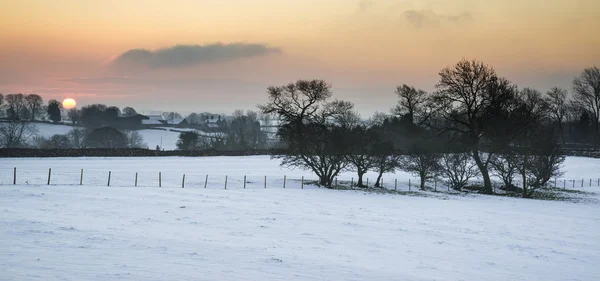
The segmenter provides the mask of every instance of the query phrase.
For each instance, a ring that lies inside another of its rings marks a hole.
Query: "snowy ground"
[[[180,133],[175,131],[171,131],[164,129],[150,129],[138,130],[144,141],[150,149],[154,149],[158,144],[160,147],[161,143],[164,150],[173,150],[177,149],[176,144]],[[70,132],[75,127],[66,125],[55,124],[39,123],[35,123],[39,135],[48,138],[55,134],[66,134]]]
[[[38,175],[33,171],[72,170],[76,176],[83,167],[91,179],[82,186],[58,184],[48,186],[43,182],[0,185],[0,280],[545,280],[598,280],[600,273],[600,187],[581,187],[592,200],[581,203],[531,200],[480,195],[420,197],[320,189],[310,185],[300,190],[298,182],[289,183],[286,189],[281,188],[279,176],[286,175],[297,179],[308,172],[283,170],[266,156],[251,157],[79,158],[0,159],[0,170],[11,172],[13,167],[31,172],[18,177]],[[255,177],[243,190],[240,181],[233,181],[227,190],[223,190],[221,177],[206,189],[191,184],[184,189],[151,187],[155,180],[144,187],[132,187],[130,176],[135,171],[156,175],[157,171],[178,177],[168,180],[168,187],[178,187],[181,173],[234,175],[238,178],[244,174]],[[566,178],[591,177],[600,170],[600,159],[568,157]],[[110,169],[116,174],[110,187],[106,187],[105,172]],[[269,174],[268,189],[262,188],[262,177]],[[102,181],[95,183],[91,180],[96,172]],[[387,176],[406,179],[404,174]]]

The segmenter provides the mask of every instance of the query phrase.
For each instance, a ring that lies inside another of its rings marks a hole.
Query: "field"
[[[286,189],[282,189],[282,175],[294,179],[311,176],[307,171],[281,169],[277,162],[265,156],[245,157],[84,158],[0,159],[2,173],[11,173],[13,166],[32,178],[39,173],[46,176],[49,168],[79,175],[81,169],[90,174],[90,181],[81,186],[76,183],[47,183],[19,182],[0,185],[0,280],[545,280],[596,280],[600,273],[600,186],[588,186],[587,179],[599,177],[600,159],[567,157],[565,179],[585,179],[585,187],[568,190],[588,199],[577,203],[562,201],[547,201],[469,194],[461,195],[420,191],[418,196],[327,190],[307,184],[302,190],[298,181],[290,181]],[[184,189],[180,188],[182,173],[205,180],[201,175],[208,174],[217,179],[205,189],[192,183]],[[134,188],[130,177],[136,172],[152,175],[152,183]],[[384,176],[389,180],[396,179],[405,183],[411,176],[399,173]],[[115,172],[115,181],[108,188],[104,179],[108,170]],[[156,187],[155,181],[158,171],[166,177],[163,188]],[[233,180],[226,191],[222,188],[224,175],[229,175]],[[254,179],[243,189],[243,174]],[[268,188],[262,188],[263,175],[268,175]],[[355,175],[346,172],[340,178],[347,179]],[[96,172],[99,179],[97,185],[91,180]]]

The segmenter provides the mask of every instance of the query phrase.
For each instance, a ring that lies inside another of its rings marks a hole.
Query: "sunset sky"
[[[118,0],[93,1],[73,0],[3,0],[0,7],[0,93],[37,93],[48,99],[74,97],[79,106],[92,103],[134,107],[140,111],[219,112],[230,113],[236,108],[255,109],[255,104],[266,102],[266,87],[303,79],[324,79],[332,84],[335,97],[355,102],[357,108],[365,117],[376,110],[387,111],[396,101],[393,91],[396,85],[405,83],[431,91],[438,79],[439,70],[463,58],[478,59],[495,67],[499,74],[524,87],[534,87],[544,91],[556,85],[571,90],[571,79],[585,68],[600,64],[600,1],[596,0],[403,0],[254,0],[169,0]]]

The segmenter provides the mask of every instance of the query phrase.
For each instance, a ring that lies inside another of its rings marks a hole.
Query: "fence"
[[[89,169],[76,171],[57,168],[51,168],[47,170],[19,168],[0,168],[0,185],[75,185],[126,187],[151,187],[231,189],[262,188],[316,188],[317,178],[305,177],[238,175],[181,174],[174,171],[160,172],[147,171],[135,172]],[[416,178],[381,178],[380,187],[401,191],[419,191],[420,180]],[[552,179],[547,186],[566,189],[574,189],[582,187],[600,187],[600,178],[562,179]],[[443,180],[431,180],[426,183],[427,189],[437,191],[451,191],[450,186]],[[356,186],[356,178],[335,179],[334,186]],[[371,188],[374,184],[372,179],[366,178],[362,182]],[[500,192],[500,182],[494,182],[494,192]],[[523,183],[516,180],[513,184],[518,187]],[[472,184],[481,184],[481,181],[472,181]]]

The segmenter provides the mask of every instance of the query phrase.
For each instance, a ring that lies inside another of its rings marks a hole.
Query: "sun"
[[[71,98],[66,98],[68,99],[64,99],[62,103],[63,107],[63,108],[67,109],[71,109],[76,107],[76,102],[75,100]]]

